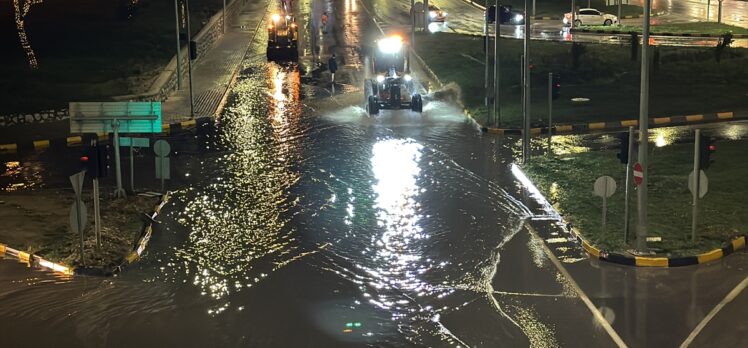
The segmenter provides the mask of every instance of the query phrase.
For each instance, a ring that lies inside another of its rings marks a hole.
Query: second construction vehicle
[[[378,114],[380,109],[399,109],[408,108],[416,112],[422,112],[423,106],[422,96],[417,91],[412,77],[408,71],[409,67],[407,60],[408,53],[402,38],[396,35],[392,35],[377,40],[373,56],[370,59],[371,73],[375,78],[367,78],[364,83],[364,93],[366,108],[369,114]]]

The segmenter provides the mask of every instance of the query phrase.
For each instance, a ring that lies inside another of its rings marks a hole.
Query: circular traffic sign
[[[154,152],[155,152],[157,156],[163,157],[168,156],[171,150],[171,148],[167,141],[163,140],[159,140],[154,143]]]
[[[633,169],[633,175],[635,183],[637,186],[642,184],[643,178],[643,170],[641,164],[637,162],[637,163],[634,164]]]

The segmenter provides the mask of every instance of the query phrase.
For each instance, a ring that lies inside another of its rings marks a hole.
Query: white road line
[[[581,299],[592,313],[594,317],[597,321],[605,330],[618,347],[628,347],[625,343],[607,321],[585,293],[583,291],[557,258],[544,242],[540,243],[551,261],[569,282]],[[526,222],[525,225],[528,231],[540,240],[542,240],[532,226]]]
[[[689,346],[698,335],[714,316],[724,307],[729,303],[735,299],[748,285],[748,277],[747,277],[742,281],[717,305],[713,308],[710,312],[697,326],[680,346],[680,348],[684,348]]]

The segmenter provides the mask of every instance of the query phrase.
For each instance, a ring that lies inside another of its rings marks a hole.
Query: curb
[[[140,258],[152,235],[153,227],[153,222],[160,212],[161,208],[168,202],[169,196],[168,193],[161,196],[159,203],[154,208],[154,212],[149,217],[151,222],[147,222],[143,232],[130,253],[126,256],[123,262],[112,270],[106,270],[101,268],[87,267],[82,267],[74,268],[44,259],[40,256],[14,249],[4,244],[0,243],[0,256],[4,255],[8,255],[17,259],[21,262],[44,269],[67,276],[78,275],[101,276],[112,276],[121,272],[125,266],[130,264]]]
[[[598,34],[609,35],[617,35],[624,34],[628,35],[633,34],[641,35],[643,33],[636,31],[613,31],[599,30],[587,29],[571,28],[569,32],[576,33]],[[673,36],[680,37],[687,37],[710,38],[721,38],[722,34],[691,33],[667,33],[650,33],[650,36],[664,36],[669,37]],[[739,39],[748,38],[748,34],[733,34],[733,39]],[[642,18],[640,17],[630,17],[633,18]],[[628,16],[624,18],[629,18]]]
[[[91,140],[96,139],[103,143],[109,141],[111,137],[108,133],[103,133],[91,134],[87,133],[82,135],[51,139],[47,139],[31,140],[19,143],[9,144],[0,144],[0,154],[16,154],[20,152],[32,152],[39,151],[51,148],[71,148],[89,144]],[[213,120],[213,116],[203,116],[190,120],[162,124],[162,132],[157,134],[164,135],[168,135],[204,126]]]
[[[650,118],[649,123],[652,128],[676,126],[699,124],[730,121],[748,119],[748,114],[744,115],[735,115],[737,113],[730,111],[716,113],[672,116],[668,117]],[[620,120],[622,121],[592,122],[580,124],[564,124],[553,126],[552,134],[575,133],[584,133],[594,131],[601,131],[626,129],[631,126],[638,127],[638,120]],[[522,129],[518,128],[503,128],[481,127],[486,132],[501,135],[518,135],[522,134]],[[535,135],[548,133],[548,126],[544,127],[535,127],[530,129],[531,134]]]
[[[0,243],[0,256],[4,255],[8,255],[19,260],[19,262],[26,263],[30,266],[38,266],[41,268],[55,272],[60,274],[69,276],[74,274],[74,270],[66,265],[52,262],[39,256],[8,247],[7,245]]]
[[[590,257],[612,263],[629,266],[644,267],[678,267],[702,264],[718,260],[730,254],[746,247],[746,235],[738,235],[728,242],[724,244],[722,248],[712,250],[704,253],[691,256],[675,257],[648,257],[632,256],[606,251],[595,247],[573,228],[565,229]],[[512,163],[512,171],[516,179],[530,191],[540,196],[544,200],[547,205],[564,224],[568,226],[556,209],[552,207],[545,197],[529,179],[518,165]]]

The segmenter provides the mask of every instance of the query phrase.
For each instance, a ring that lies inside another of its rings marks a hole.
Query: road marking
[[[689,346],[698,335],[714,316],[725,306],[736,298],[738,294],[748,286],[748,277],[747,277],[742,281],[716,306],[710,312],[697,326],[680,346],[680,348],[684,348]]]
[[[619,347],[628,347],[625,343],[611,326],[601,313],[595,306],[589,298],[583,291],[557,258],[544,242],[539,244],[541,244],[545,252],[551,261],[567,280],[581,299],[592,313],[597,322],[604,328],[614,342]],[[533,236],[542,240],[532,226],[526,222],[525,225],[527,229]]]

